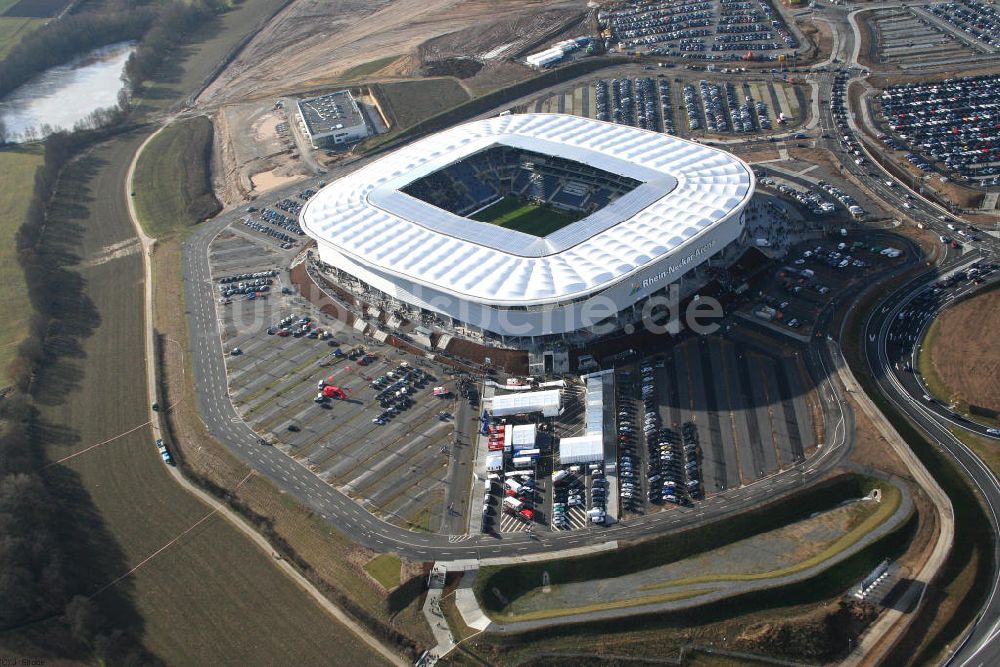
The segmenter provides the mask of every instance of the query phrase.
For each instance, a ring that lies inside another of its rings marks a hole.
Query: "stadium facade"
[[[753,194],[755,182],[750,166],[727,152],[678,138],[620,125],[560,114],[514,114],[462,124],[412,143],[326,186],[309,200],[300,214],[300,225],[317,243],[319,256],[340,284],[404,318],[476,339],[516,345],[608,331],[636,319],[645,301],[677,284],[689,293],[705,280],[701,268],[732,258],[746,241],[744,210]],[[504,198],[532,202],[561,214],[572,213],[575,220],[543,235],[470,219]]]

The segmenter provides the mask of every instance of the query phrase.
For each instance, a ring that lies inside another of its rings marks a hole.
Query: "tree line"
[[[37,75],[50,68],[66,63],[76,56],[97,48],[118,42],[138,39],[150,29],[156,13],[147,7],[137,7],[129,11],[113,11],[72,14],[48,23],[25,37],[0,62],[0,97],[5,96]]]
[[[170,54],[210,18],[226,10],[227,6],[223,0],[173,0],[169,2],[146,4],[140,0],[112,0],[99,9],[68,15],[48,23],[23,38],[0,62],[0,97],[5,96],[47,69],[66,63],[75,57],[100,47],[119,42],[138,40],[139,44],[126,63],[124,76],[130,90],[136,90],[156,73]]]
[[[137,90],[159,70],[168,56],[194,32],[213,16],[226,10],[226,6],[222,0],[194,0],[188,1],[175,0],[163,6],[135,51],[130,55],[125,67],[125,77],[132,90]]]
[[[80,536],[72,531],[89,530],[89,526],[70,526],[67,517],[82,509],[77,505],[90,501],[74,487],[74,473],[48,466],[43,444],[50,436],[36,404],[39,372],[59,355],[57,348],[65,342],[67,326],[61,318],[57,295],[66,290],[61,273],[43,247],[48,209],[64,166],[81,150],[110,134],[111,130],[56,134],[45,140],[44,161],[37,171],[28,212],[17,234],[16,247],[34,312],[30,319],[28,334],[18,347],[16,356],[9,369],[14,387],[0,402],[0,601],[0,633],[24,629],[27,641],[36,641],[40,649],[74,658],[94,656],[104,664],[155,665],[160,661],[148,653],[134,634],[109,622],[110,610],[101,607],[109,596],[89,597],[80,587],[79,567],[90,567],[77,561]]]
[[[69,657],[94,657],[103,664],[156,665],[161,662],[146,651],[134,633],[111,622],[111,605],[121,602],[108,595],[90,597],[81,589],[79,570],[79,539],[65,517],[78,509],[72,504],[89,502],[72,473],[58,466],[49,467],[44,448],[49,428],[43,421],[36,402],[41,372],[59,358],[76,325],[64,319],[67,272],[54,264],[54,252],[47,251],[44,238],[49,211],[61,175],[71,160],[91,145],[123,129],[131,109],[130,92],[153,75],[169,53],[211,15],[224,9],[216,0],[174,1],[155,9],[127,0],[110,0],[99,11],[74,14],[50,22],[24,39],[0,63],[0,97],[7,94],[44,70],[63,63],[80,54],[111,43],[143,38],[126,67],[127,86],[115,107],[97,110],[75,125],[72,132],[58,131],[44,139],[44,161],[36,172],[30,202],[16,238],[17,259],[23,271],[33,311],[26,332],[8,369],[12,387],[0,404],[0,633],[21,630],[42,649]],[[0,145],[7,140],[0,126]]]

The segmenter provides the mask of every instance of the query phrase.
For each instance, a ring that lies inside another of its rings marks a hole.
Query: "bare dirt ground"
[[[301,0],[292,4],[255,36],[239,56],[198,98],[197,104],[209,107],[331,80],[350,68],[392,56],[402,56],[414,53],[420,45],[434,38],[475,26],[488,27],[507,21],[512,22],[507,30],[482,30],[478,38],[470,34],[465,41],[463,55],[477,56],[503,45],[494,41],[521,38],[516,32],[527,15],[558,10],[587,11],[584,0],[509,0],[499,3],[488,0],[357,0]],[[456,42],[453,46],[443,43],[433,48],[455,50],[461,45]]]
[[[1000,325],[1000,292],[995,291],[973,298],[947,310],[940,316],[938,334],[931,356],[932,363],[940,378],[952,393],[962,400],[1000,411],[1000,345],[995,344],[995,333]]]
[[[284,109],[278,108],[269,100],[227,106],[217,112],[213,119],[216,125],[215,142],[215,161],[213,172],[216,176],[215,189],[220,199],[227,206],[303,177],[308,171],[299,159],[294,141],[287,130],[281,131],[289,122]]]
[[[734,154],[740,157],[751,164],[775,160],[780,157],[777,149],[753,147],[748,148],[742,145],[731,145],[725,147],[725,150]]]

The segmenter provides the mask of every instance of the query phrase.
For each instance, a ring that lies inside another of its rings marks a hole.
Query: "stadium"
[[[747,244],[744,211],[753,194],[755,181],[749,166],[729,153],[683,139],[630,127],[561,114],[509,114],[456,126],[405,146],[326,186],[310,199],[300,214],[301,228],[317,242],[318,255],[332,281],[395,317],[434,330],[497,346],[523,349],[551,341],[582,343],[638,320],[647,300],[678,284],[682,298],[704,284],[709,267],[730,263]]]

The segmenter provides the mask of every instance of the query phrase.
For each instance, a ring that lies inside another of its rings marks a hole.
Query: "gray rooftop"
[[[349,91],[343,90],[312,98],[300,100],[298,106],[301,114],[308,127],[310,134],[314,135],[330,133],[337,129],[355,127],[364,123],[356,105]]]

